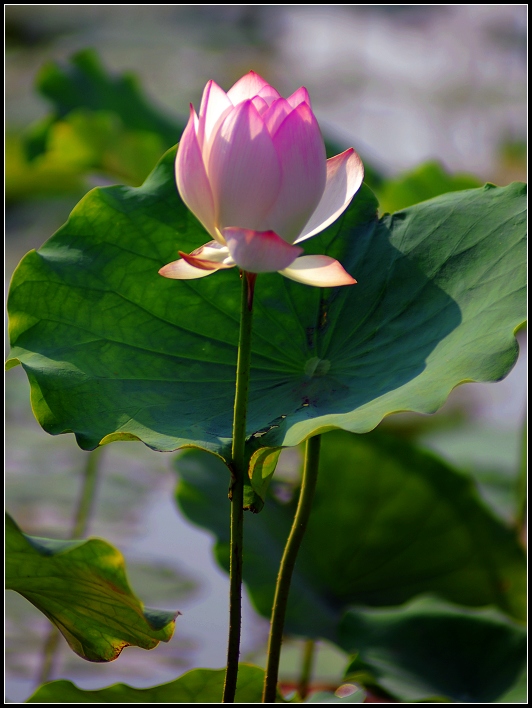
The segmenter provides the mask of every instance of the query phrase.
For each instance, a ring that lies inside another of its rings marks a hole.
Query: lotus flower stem
[[[222,703],[234,703],[237,681],[241,626],[241,596],[242,574],[243,526],[243,508],[244,476],[247,472],[245,456],[246,421],[250,372],[253,297],[256,274],[242,272],[242,290],[241,313],[234,410],[232,450],[231,516],[230,563],[230,612],[226,675]]]
[[[307,697],[312,673],[312,669],[315,657],[316,643],[314,639],[307,639],[304,644],[302,668],[298,691],[299,691],[300,698],[304,700]]]
[[[101,454],[103,447],[99,447],[87,455],[77,507],[74,516],[72,528],[69,539],[83,538],[86,534],[95,500]],[[43,645],[42,652],[42,662],[37,680],[38,686],[50,680],[52,675],[60,639],[60,631],[52,624]]]
[[[308,439],[306,447],[304,468],[301,489],[297,508],[293,523],[280,565],[271,617],[267,664],[263,697],[263,703],[275,703],[276,695],[281,648],[286,611],[291,580],[297,556],[306,528],[310,514],[318,475],[321,436],[317,435]]]

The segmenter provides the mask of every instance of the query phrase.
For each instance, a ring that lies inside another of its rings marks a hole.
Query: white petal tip
[[[180,259],[163,266],[158,272],[161,276],[169,279],[186,280],[201,278],[205,277],[215,272],[215,269],[209,270],[197,268],[191,265],[184,259]]]

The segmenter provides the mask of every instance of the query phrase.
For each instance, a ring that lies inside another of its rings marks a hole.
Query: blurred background
[[[329,6],[86,6],[6,5],[6,283],[20,258],[30,249],[40,247],[66,219],[70,210],[91,186],[117,181],[139,184],[164,150],[177,141],[190,103],[198,108],[204,84],[212,78],[226,90],[241,76],[253,68],[285,96],[306,85],[325,137],[341,149],[352,146],[364,157],[370,182],[386,211],[432,196],[430,179],[454,189],[490,182],[500,185],[526,178],[526,125],[527,10],[525,5]],[[193,666],[222,667],[225,660],[228,580],[211,559],[212,537],[182,519],[173,501],[172,455],[153,453],[139,443],[115,443],[103,450],[98,498],[89,531],[118,546],[127,559],[132,586],[149,606],[181,609],[175,640],[150,652],[130,648],[112,665],[91,665],[62,647],[53,676],[70,678],[83,688],[96,688],[121,680],[140,687],[170,680]],[[482,493],[505,519],[521,453],[522,420],[525,412],[524,335],[520,333],[521,358],[509,377],[499,384],[463,386],[454,391],[444,409],[434,417],[395,416],[384,423],[413,437],[475,475]],[[71,521],[86,455],[78,449],[72,436],[48,437],[32,418],[26,375],[18,367],[7,374],[6,440],[8,508],[25,532],[52,537],[64,537]],[[115,139],[117,127],[98,117],[99,137],[113,144],[95,156],[78,138],[77,127],[87,134],[87,116],[50,102],[54,84],[53,66],[72,67],[71,56],[90,47],[107,75],[133,74],[147,105],[153,106],[170,142],[145,137],[142,144]],[[8,593],[7,699],[22,701],[34,690],[48,621],[18,595]],[[260,662],[268,625],[247,605],[244,620],[243,657]],[[318,657],[317,675],[327,681],[338,681],[346,661],[339,651],[323,646]],[[283,671],[289,676],[299,648],[287,651]]]

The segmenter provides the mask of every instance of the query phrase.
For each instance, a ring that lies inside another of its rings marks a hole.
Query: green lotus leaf
[[[86,177],[90,174],[104,175],[108,179],[137,185],[142,183],[159,159],[164,146],[158,134],[146,131],[135,131],[125,128],[119,117],[108,111],[91,111],[81,109],[70,112],[65,118],[53,122],[48,131],[47,151],[32,161],[27,160],[16,137],[9,139],[6,152],[6,198],[11,201],[68,193],[77,193],[80,197],[90,189]]]
[[[122,683],[98,690],[82,690],[70,681],[62,680],[50,682],[42,686],[28,699],[28,703],[81,703],[85,702],[114,703],[220,703],[222,699],[225,670],[194,669],[172,682],[144,689],[134,688]],[[237,703],[261,703],[264,677],[264,670],[258,667],[246,664],[240,664],[235,699]]]
[[[495,381],[507,375],[518,354],[514,333],[525,317],[524,280],[525,186],[516,184],[451,193],[378,220],[376,199],[364,186],[341,218],[321,234],[305,242],[306,253],[325,253],[340,260],[359,282],[356,286],[330,289],[310,288],[271,272],[257,278],[247,432],[252,448],[294,446],[311,435],[336,428],[366,433],[385,416],[399,410],[434,412],[442,405],[452,388],[465,381]],[[66,224],[42,248],[27,255],[14,273],[9,296],[11,355],[8,367],[21,363],[30,379],[33,411],[48,433],[74,432],[81,447],[90,449],[113,440],[139,439],[156,450],[174,450],[189,443],[226,456],[231,436],[241,283],[236,268],[200,280],[172,281],[158,276],[158,268],[176,258],[178,248],[188,252],[209,238],[180,200],[174,182],[174,151],[168,152],[141,188],[113,187],[94,189],[77,205]]]
[[[11,517],[6,516],[6,588],[16,591],[27,599],[53,622],[64,636],[72,650],[82,658],[96,662],[107,662],[117,659],[124,647],[132,645],[147,649],[155,648],[161,641],[168,642],[173,635],[177,613],[145,608],[129,587],[125,571],[124,559],[118,550],[105,541],[98,539],[64,541],[32,537],[22,533]]]
[[[449,174],[438,161],[431,161],[422,164],[411,170],[401,174],[396,178],[387,180],[378,187],[378,197],[382,211],[392,213],[426,200],[450,192],[480,187],[481,183],[477,177],[466,173]]]
[[[496,703],[528,703],[528,689],[527,672],[526,667],[513,686],[501,696],[494,701]]]
[[[446,603],[434,598],[425,597],[416,599],[404,607],[383,609],[353,608],[347,613],[340,627],[340,645],[348,652],[359,652],[347,672],[351,679],[357,681],[357,675],[371,675],[375,684],[402,702],[419,701],[441,697],[464,703],[491,703],[511,688],[525,667],[527,654],[526,630],[494,609],[473,610]]]
[[[52,104],[54,112],[33,126],[27,133],[26,146],[28,157],[32,160],[47,150],[50,138],[50,132],[57,121],[61,121],[73,111],[103,111],[111,113],[121,122],[126,130],[154,134],[163,142],[163,150],[171,147],[180,137],[185,125],[184,121],[167,116],[160,110],[151,105],[142,93],[137,79],[132,74],[114,75],[107,71],[94,49],[85,49],[71,56],[68,63],[62,64],[51,61],[46,63],[40,70],[36,80],[36,90]]]
[[[254,493],[260,501],[253,506],[253,504],[248,505],[251,510],[257,512],[261,510],[271,481],[281,452],[281,448],[259,448],[251,457],[248,467],[249,472],[250,484]]]
[[[453,602],[471,606],[494,605],[521,621],[526,613],[526,557],[515,530],[505,525],[482,503],[472,479],[431,454],[378,431],[361,436],[337,431],[323,435],[317,488],[310,519],[295,568],[286,621],[286,632],[300,636],[337,640],[337,626],[346,608],[359,603],[379,607],[400,604],[421,593],[436,593]],[[255,608],[265,617],[270,616],[278,568],[294,516],[296,499],[288,501],[285,487],[270,492],[262,514],[245,516],[243,576]],[[229,510],[219,502],[228,484],[223,462],[201,451],[186,451],[175,461],[180,480],[177,490],[178,505],[191,521],[211,531],[217,539],[214,551],[219,564],[227,570],[229,566]]]

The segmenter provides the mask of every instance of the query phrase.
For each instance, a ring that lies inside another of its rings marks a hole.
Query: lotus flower
[[[363,181],[363,164],[353,148],[327,160],[322,136],[306,89],[302,87],[286,99],[256,73],[250,72],[242,78],[226,93],[212,80],[205,87],[198,117],[192,105],[189,120],[179,145],[176,160],[176,182],[182,199],[214,239],[189,254],[180,252],[181,259],[164,266],[159,272],[162,276],[175,279],[189,279],[205,277],[220,269],[236,266],[248,273],[277,272],[293,280],[315,286],[327,287],[352,284],[356,282],[335,259],[324,255],[303,255],[302,242],[325,229],[345,210]]]

